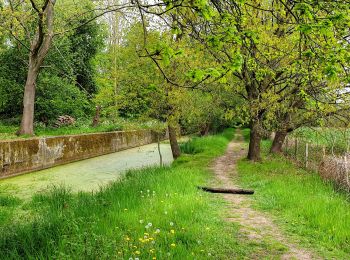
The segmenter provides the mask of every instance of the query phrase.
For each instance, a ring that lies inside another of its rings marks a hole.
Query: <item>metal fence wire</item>
[[[283,151],[286,156],[290,158],[303,168],[318,172],[322,178],[332,181],[340,188],[350,192],[350,154],[334,147],[329,147],[322,145],[311,143],[305,139],[288,136],[285,141],[283,147]]]

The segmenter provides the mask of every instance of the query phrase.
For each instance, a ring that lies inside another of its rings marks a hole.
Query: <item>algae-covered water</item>
[[[10,194],[24,198],[29,197],[35,193],[47,190],[54,185],[63,185],[68,186],[73,192],[84,191],[93,191],[97,190],[102,186],[119,179],[127,170],[140,168],[159,164],[159,156],[156,143],[147,145],[118,152],[89,159],[51,168],[7,179],[0,180],[0,193]],[[161,151],[163,158],[163,164],[169,164],[172,162],[172,156],[169,144],[161,144]]]

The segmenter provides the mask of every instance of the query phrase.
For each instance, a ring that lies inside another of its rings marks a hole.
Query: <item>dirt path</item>
[[[271,256],[271,254],[279,259],[319,259],[309,251],[299,248],[296,244],[296,242],[290,242],[288,238],[281,232],[268,215],[256,210],[251,207],[251,199],[245,195],[234,195],[226,194],[222,195],[228,204],[227,213],[227,221],[238,223],[244,236],[248,238],[251,242],[258,243],[278,244],[284,249],[280,252],[266,252],[262,255],[254,255],[252,259],[261,259],[262,257]],[[246,155],[246,149],[239,132],[238,131],[236,140],[230,143],[225,154],[214,161],[212,168],[214,171],[220,186],[227,188],[239,188],[235,180],[237,180],[236,164],[238,160]],[[272,247],[268,246],[268,248],[274,248]],[[253,196],[259,196],[257,194]]]

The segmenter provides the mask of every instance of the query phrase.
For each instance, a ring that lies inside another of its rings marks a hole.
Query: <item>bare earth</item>
[[[244,236],[254,242],[259,243],[262,241],[274,241],[282,245],[286,248],[278,257],[280,259],[319,259],[315,254],[306,250],[301,248],[284,235],[273,222],[270,217],[262,212],[256,210],[251,207],[251,199],[246,195],[238,195],[227,194],[222,195],[227,202],[227,221],[238,223]],[[241,137],[238,132],[239,141],[232,141],[229,145],[225,154],[215,160],[212,166],[220,186],[224,188],[241,188],[234,182],[237,178],[236,165],[237,161],[246,155],[247,151]],[[252,259],[261,259],[262,255],[255,255]],[[252,196],[259,196],[257,194]]]

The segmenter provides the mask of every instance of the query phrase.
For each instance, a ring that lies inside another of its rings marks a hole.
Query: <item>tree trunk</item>
[[[160,167],[164,166],[163,165],[163,161],[160,147],[160,133],[157,133],[157,145],[160,161]]]
[[[93,119],[92,124],[93,127],[97,127],[99,125],[100,121],[100,115],[101,107],[102,106],[98,105],[96,107],[95,115]]]
[[[250,129],[250,139],[249,146],[248,157],[247,158],[252,161],[260,161],[261,159],[260,152],[260,148],[261,138],[262,140],[260,125],[258,121],[259,120],[254,120],[251,122]]]
[[[276,153],[274,154],[282,153],[282,147],[284,142],[287,135],[287,131],[283,130],[279,130],[281,131],[277,131],[274,138],[270,151],[270,153]]]
[[[30,62],[28,70],[24,93],[23,102],[23,112],[22,116],[20,129],[18,132],[19,135],[25,135],[23,134],[32,135],[34,134],[34,109],[35,99],[36,81],[38,76],[39,70],[34,64],[33,58],[30,58]]]
[[[176,129],[173,127],[169,125],[168,126],[169,137],[172,153],[174,160],[176,160],[181,154],[180,148],[177,141],[176,133]]]
[[[51,45],[53,37],[54,9],[54,6],[57,0],[45,0],[42,7],[37,7],[34,1],[31,1],[32,6],[37,15],[37,19],[36,32],[32,40],[31,39],[29,58],[29,65],[25,87],[23,101],[23,111],[20,128],[17,134],[22,135],[26,134],[30,135],[34,135],[34,113],[35,97],[36,83],[41,65],[42,65]]]
[[[210,128],[210,124],[208,123],[207,123],[203,126],[202,127],[200,133],[201,136],[207,136],[209,133]]]

